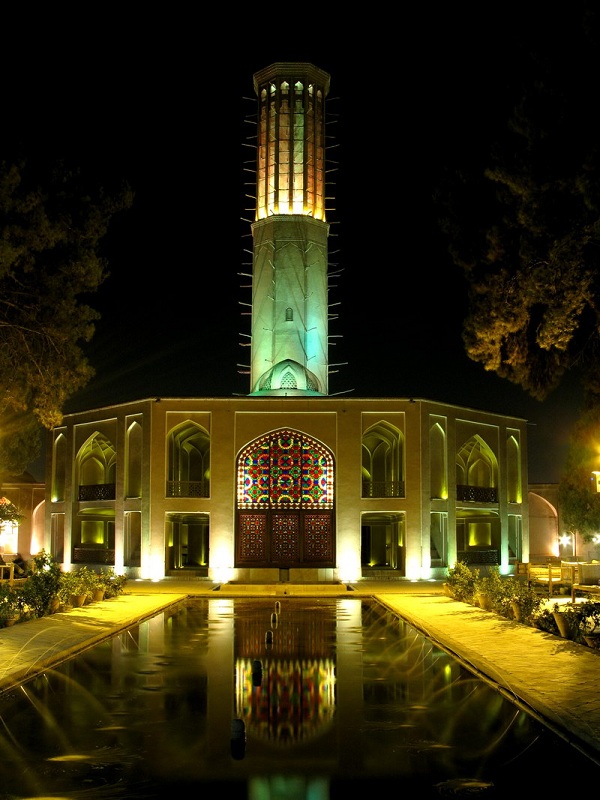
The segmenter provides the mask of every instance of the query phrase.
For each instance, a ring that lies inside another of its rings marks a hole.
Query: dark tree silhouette
[[[0,161],[0,472],[17,475],[40,454],[40,434],[62,421],[62,409],[66,400],[94,375],[80,346],[93,336],[95,320],[100,316],[85,302],[108,276],[107,263],[100,253],[100,245],[113,216],[131,206],[133,194],[125,184],[109,195],[100,185],[92,188],[78,169],[64,162],[17,158]]]
[[[580,425],[573,432],[572,444],[560,486],[561,507],[568,527],[588,538],[600,530],[600,497],[592,486],[591,471],[600,468],[600,450],[593,440],[600,431],[600,178],[600,120],[593,103],[600,74],[600,25],[594,4],[580,1],[555,18],[551,27],[546,18],[520,42],[514,37],[512,55],[520,70],[507,79],[499,108],[511,108],[503,124],[479,128],[478,146],[471,151],[460,149],[445,171],[434,194],[441,228],[453,262],[463,271],[468,291],[468,311],[462,327],[466,353],[485,369],[520,386],[533,397],[544,401],[569,373],[581,382],[584,400]],[[488,114],[496,98],[488,98]]]

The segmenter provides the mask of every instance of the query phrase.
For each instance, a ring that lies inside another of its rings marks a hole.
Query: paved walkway
[[[130,581],[121,596],[0,630],[0,691],[8,689],[134,624],[152,616],[169,605],[190,595],[249,596],[306,595],[319,596],[373,596],[487,680],[498,686],[502,692],[529,710],[551,728],[600,763],[600,652],[451,599],[442,594],[441,582],[367,582],[353,585],[351,594],[346,586],[273,584],[267,585],[223,585],[217,589],[211,582],[166,579],[158,582]]]

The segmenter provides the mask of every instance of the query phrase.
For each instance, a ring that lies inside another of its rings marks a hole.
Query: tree
[[[5,497],[0,497],[0,524],[9,522],[18,524],[24,517],[13,503]]]
[[[595,4],[584,2],[560,11],[552,29],[547,20],[535,20],[536,29],[512,44],[511,59],[517,68],[511,75],[504,69],[501,81],[490,87],[489,105],[480,97],[481,128],[464,138],[477,144],[459,155],[445,170],[434,195],[450,256],[465,278],[469,306],[463,324],[463,338],[467,355],[488,370],[522,387],[528,393],[542,402],[570,373],[580,382],[583,394],[582,417],[572,436],[571,445],[559,484],[559,504],[566,527],[588,540],[600,530],[600,494],[596,493],[591,473],[600,466],[594,440],[600,431],[600,168],[600,121],[592,103],[600,70],[600,25]]]
[[[558,501],[564,526],[567,531],[573,534],[579,534],[584,541],[588,542],[600,532],[600,494],[597,490],[598,483],[594,473],[600,469],[600,407],[597,406],[586,411],[578,421],[572,433],[571,444],[559,486]]]
[[[520,386],[534,397],[543,400],[559,385],[568,370],[577,370],[590,406],[600,401],[600,123],[591,101],[600,67],[599,28],[594,19],[583,15],[572,38],[540,40],[529,53],[528,73],[522,86],[513,81],[514,109],[494,142],[448,169],[436,192],[441,228],[447,238],[452,259],[462,271],[468,284],[469,309],[462,330],[467,355],[488,370]]]
[[[82,175],[81,170],[63,161],[14,158],[0,162],[0,470],[13,475],[19,474],[40,454],[40,432],[61,423],[64,402],[88,382],[94,373],[82,350],[82,344],[91,340],[99,314],[84,302],[108,276],[107,261],[101,254],[100,246],[114,215],[129,208],[134,195],[125,183],[111,194]]]

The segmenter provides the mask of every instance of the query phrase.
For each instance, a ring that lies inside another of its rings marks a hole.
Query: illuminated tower
[[[258,98],[256,208],[252,226],[253,248],[251,348],[251,396],[322,396],[328,394],[328,289],[327,274],[329,226],[325,219],[325,102],[331,76],[309,63],[276,63],[254,74],[254,88]]]

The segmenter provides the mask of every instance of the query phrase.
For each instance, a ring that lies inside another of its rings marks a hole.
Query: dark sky
[[[253,175],[243,169],[253,157],[246,120],[255,110],[252,74],[276,61],[308,61],[330,73],[329,115],[332,211],[329,259],[343,270],[330,296],[340,314],[328,332],[340,335],[330,353],[331,362],[349,362],[330,378],[330,392],[356,397],[419,397],[523,417],[529,421],[530,482],[557,481],[579,395],[577,385],[565,385],[543,404],[467,359],[460,336],[466,305],[464,286],[437,230],[431,196],[442,166],[485,151],[519,95],[519,85],[530,63],[529,52],[544,38],[547,53],[560,33],[570,39],[569,25],[557,18],[550,35],[537,18],[526,18],[518,5],[491,3],[474,15],[468,3],[433,12],[431,8],[393,19],[385,9],[368,19],[236,19],[217,11],[209,22],[176,10],[151,18],[114,20],[103,5],[94,21],[80,21],[48,34],[40,21],[35,43],[18,32],[14,44],[29,44],[10,65],[11,80],[5,102],[12,132],[36,147],[76,156],[91,174],[128,180],[137,194],[133,208],[116,221],[104,244],[112,274],[90,302],[103,316],[86,351],[98,373],[88,387],[68,403],[67,412],[155,396],[229,396],[249,393],[249,376],[239,374],[237,364],[248,361],[247,349],[238,345],[250,327],[239,301],[249,302],[248,280],[237,273],[250,271],[250,226],[252,202],[243,196]]]

